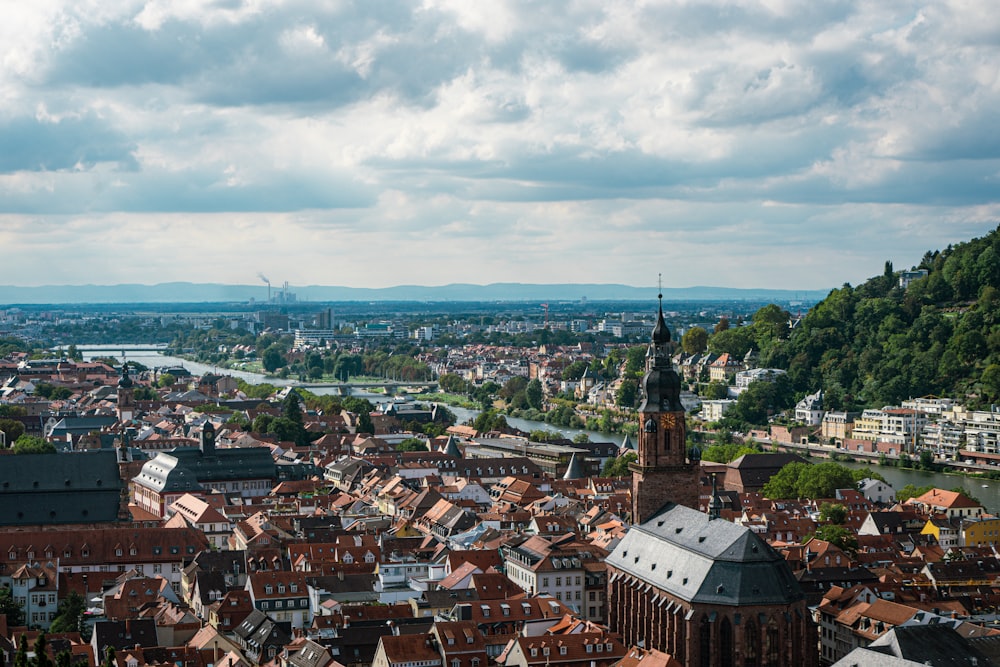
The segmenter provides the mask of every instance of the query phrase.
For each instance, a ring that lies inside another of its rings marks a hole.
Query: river
[[[919,486],[932,485],[946,489],[960,487],[983,503],[989,513],[997,513],[1000,509],[1000,480],[985,480],[963,476],[861,463],[845,462],[846,466],[857,469],[869,468],[881,474],[896,490],[908,484]],[[111,354],[104,351],[112,347],[125,352],[129,360],[136,361],[148,367],[181,365],[196,375],[211,373],[231,375],[253,384],[268,383],[278,386],[294,384],[292,380],[265,377],[261,374],[222,368],[176,357],[149,352],[128,353],[130,348],[147,348],[152,347],[147,345],[132,346],[128,345],[80,345],[79,349],[86,359],[96,356],[113,356],[120,359],[120,354]],[[543,422],[507,417],[508,424],[525,432],[536,430],[556,431],[569,439],[584,432],[595,442],[614,442],[620,445],[624,438],[623,434],[608,434],[588,430],[557,426]],[[446,406],[456,415],[459,424],[478,417],[479,411],[450,406]],[[374,402],[385,399],[384,395],[352,391],[352,395],[370,399]],[[332,393],[338,390],[331,388],[319,388],[309,390],[318,394]],[[89,352],[88,348],[101,350],[96,353]]]
[[[148,345],[79,345],[78,349],[86,361],[96,357],[109,357],[122,360],[121,352],[108,352],[109,348],[125,352],[127,360],[137,362],[149,368],[176,366],[182,366],[194,375],[203,375],[209,373],[232,376],[251,384],[270,384],[276,386],[287,386],[295,384],[295,380],[269,377],[262,374],[210,365],[160,353],[145,351],[135,351],[135,349],[146,350],[154,346]],[[372,394],[358,390],[352,390],[351,395],[369,399],[375,402],[386,399],[385,394]],[[310,392],[319,395],[338,393],[337,388],[309,388]]]
[[[529,432],[536,430],[552,431],[557,432],[571,440],[580,433],[586,433],[593,442],[613,442],[620,445],[624,439],[624,434],[609,434],[583,429],[564,427],[537,421],[528,420],[505,416],[506,421],[509,425],[522,431]],[[447,406],[456,416],[459,423],[464,423],[478,416],[480,412],[476,410]]]
[[[970,495],[980,500],[988,512],[996,514],[1000,509],[1000,480],[981,479],[958,474],[947,474],[872,464],[849,462],[839,462],[846,466],[855,469],[869,469],[878,473],[897,490],[908,484],[912,484],[917,487],[931,485],[945,489],[960,487]]]

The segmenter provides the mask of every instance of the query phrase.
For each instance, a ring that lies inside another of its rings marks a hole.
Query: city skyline
[[[905,270],[924,254],[986,233],[998,225],[1000,148],[995,126],[1000,90],[1000,47],[989,2],[908,2],[887,7],[848,0],[818,6],[784,2],[470,3],[446,0],[387,4],[256,1],[71,3],[55,0],[7,6],[0,36],[0,235],[9,284],[24,286],[174,282],[259,283],[261,273],[277,284],[373,287],[521,282],[650,285],[661,272],[665,287],[711,285],[765,289],[826,289],[879,274],[886,259]]]

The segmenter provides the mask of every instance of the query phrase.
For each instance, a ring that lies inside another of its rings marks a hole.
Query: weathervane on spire
[[[658,273],[658,298],[661,302],[662,300],[662,273]]]

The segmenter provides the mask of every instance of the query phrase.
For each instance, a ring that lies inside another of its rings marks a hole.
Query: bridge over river
[[[422,382],[414,381],[375,380],[377,381],[351,381],[343,383],[327,383],[293,382],[292,386],[307,389],[335,389],[342,395],[349,395],[352,389],[382,389],[386,395],[392,395],[402,388],[427,389],[433,391],[438,388],[438,381],[432,381]]]
[[[79,351],[89,356],[98,356],[101,354],[115,354],[123,357],[129,354],[145,353],[143,354],[175,352],[188,353],[194,352],[194,348],[185,348],[178,350],[178,348],[171,348],[165,345],[141,345],[131,344],[115,345],[111,344],[95,345],[85,345],[76,346]],[[50,351],[64,353],[68,351],[68,346],[55,346]]]

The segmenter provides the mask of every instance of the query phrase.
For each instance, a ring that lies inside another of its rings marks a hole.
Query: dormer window
[[[116,547],[114,552],[116,557],[120,557],[123,555],[123,551],[121,547]]]
[[[561,646],[560,645],[559,650],[560,655],[566,655],[567,653],[567,647],[565,646]]]
[[[137,549],[135,545],[131,545],[129,551],[130,556],[136,556],[137,554]]]
[[[269,595],[273,593],[273,587],[269,584],[268,583],[265,587],[265,594]]]
[[[280,594],[284,594],[285,592],[285,587],[283,584],[279,584],[278,587],[278,593]]]
[[[66,558],[71,558],[72,556],[72,548],[70,547],[66,547],[63,552],[63,557]]]
[[[298,587],[296,583],[291,583],[290,586],[290,592],[294,593],[298,592]]]

